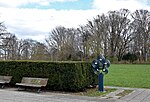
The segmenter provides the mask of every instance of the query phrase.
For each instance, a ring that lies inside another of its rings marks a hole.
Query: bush
[[[34,77],[49,78],[48,84],[47,87],[48,89],[55,90],[73,91],[77,91],[85,89],[87,87],[92,84],[94,85],[95,83],[95,76],[91,66],[91,63],[81,62],[40,62],[22,61],[0,61],[0,75],[12,75],[13,77],[11,83],[11,85],[15,85],[15,83],[17,83],[21,82],[22,77]]]
[[[123,56],[122,60],[124,60],[132,62],[132,63],[138,59],[136,54],[128,53],[127,54]]]

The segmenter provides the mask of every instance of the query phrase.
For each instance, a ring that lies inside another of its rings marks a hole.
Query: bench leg
[[[37,89],[39,90],[36,92],[40,93],[41,91],[41,89]]]
[[[6,85],[2,85],[1,88],[3,89],[5,86]]]
[[[20,91],[21,87],[18,87],[17,90]]]

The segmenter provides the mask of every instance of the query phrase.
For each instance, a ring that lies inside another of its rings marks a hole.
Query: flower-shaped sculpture
[[[104,74],[103,73],[107,74],[108,73],[108,69],[110,66],[110,61],[108,60],[106,61],[105,57],[102,55],[100,55],[96,58],[98,59],[96,59],[92,62],[92,66],[94,70],[95,75],[96,74],[99,74],[98,79],[99,83],[98,81],[99,87],[99,91],[103,92],[104,90],[104,81],[103,83],[104,77],[103,79]]]
[[[108,69],[110,66],[110,61],[108,60],[106,61],[105,57],[102,55],[100,55],[96,58],[98,59],[96,59],[92,62],[92,66],[94,70],[94,72],[95,74],[104,72],[106,75],[108,73]]]

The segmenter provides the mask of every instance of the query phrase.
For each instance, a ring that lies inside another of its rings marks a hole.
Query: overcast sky
[[[19,39],[23,39],[30,38],[39,41],[43,42],[44,40],[48,35],[51,30],[60,25],[66,27],[78,27],[79,25],[83,25],[87,23],[87,20],[91,20],[97,15],[102,13],[106,13],[110,10],[118,10],[122,8],[126,8],[132,11],[136,10],[137,9],[145,9],[150,10],[150,0],[0,0],[0,22],[3,21],[6,26],[8,31],[16,35]]]

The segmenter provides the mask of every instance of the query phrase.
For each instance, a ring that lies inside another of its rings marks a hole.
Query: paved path
[[[136,88],[131,88],[117,87],[108,87],[110,88],[114,88],[118,89],[116,92],[108,94],[109,95],[105,95],[108,97],[112,97],[112,99],[117,99],[116,102],[150,102],[150,89],[146,89]],[[134,91],[129,94],[123,97],[116,97],[115,95],[119,93],[117,92],[122,92],[124,90],[132,90]]]
[[[79,96],[75,95],[61,94],[48,92],[44,92],[39,94],[38,93],[34,93],[23,91],[19,91],[4,89],[0,89],[0,102],[150,102],[150,89],[144,89],[130,88],[126,88],[116,87],[118,90],[105,96],[106,97],[95,97]],[[127,95],[124,97],[119,97],[119,98],[115,96],[117,93],[124,91],[122,90],[134,90],[133,92],[128,95]],[[114,87],[110,87],[113,88],[114,88]]]
[[[110,100],[97,98],[82,96],[71,95],[65,94],[60,94],[52,93],[48,94],[40,93],[41,94],[35,93],[30,93],[22,91],[12,91],[4,90],[0,90],[0,102],[115,102],[115,100]]]

